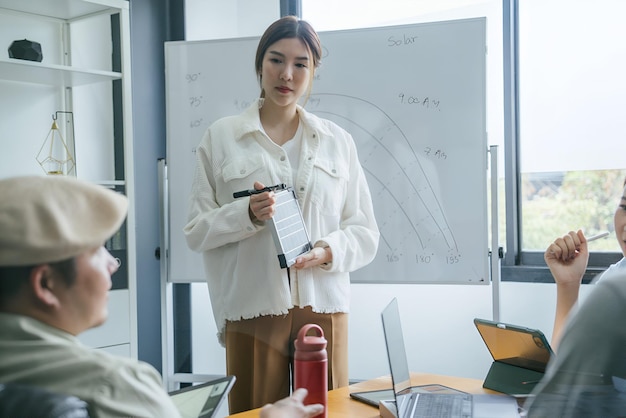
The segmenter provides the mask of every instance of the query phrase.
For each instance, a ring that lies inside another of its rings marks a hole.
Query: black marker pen
[[[236,198],[244,197],[269,191],[282,190],[286,189],[288,185],[284,184],[277,184],[277,185],[265,187],[265,188],[257,190],[258,189],[252,189],[240,191],[233,193],[233,197]]]

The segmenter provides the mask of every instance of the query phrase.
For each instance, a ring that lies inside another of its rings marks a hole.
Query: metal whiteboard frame
[[[160,268],[161,327],[162,359],[162,378],[165,389],[169,392],[180,389],[180,383],[198,383],[210,381],[223,376],[175,372],[174,315],[174,283],[169,280],[170,273],[169,264],[169,208],[167,164],[165,159],[159,159],[157,164],[158,174],[158,190],[160,206],[159,216],[160,224],[160,248],[159,252]]]
[[[173,332],[174,328],[173,319],[173,303],[172,290],[173,284],[169,282],[168,278],[169,274],[168,258],[169,242],[169,210],[167,172],[167,166],[164,159],[158,159],[158,190],[160,206],[159,216],[160,224],[160,254],[159,258],[160,262],[161,308],[161,330],[162,352],[162,374],[163,382],[168,392],[176,389],[171,381],[174,371],[174,349]]]
[[[491,220],[492,236],[490,256],[491,266],[490,272],[491,276],[492,296],[492,311],[493,321],[500,322],[500,294],[501,272],[501,250],[499,244],[499,228],[498,205],[498,175],[497,164],[498,154],[498,145],[493,145],[489,147],[491,170]]]

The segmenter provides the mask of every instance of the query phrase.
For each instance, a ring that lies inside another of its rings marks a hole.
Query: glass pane
[[[524,251],[544,251],[553,240],[571,230],[583,229],[587,237],[606,230],[612,234],[606,239],[601,239],[589,244],[590,251],[603,251],[614,252],[620,250],[615,241],[613,217],[623,189],[626,170],[583,170],[577,171],[533,173],[522,173],[522,202],[523,206],[522,229],[524,233]]]
[[[626,2],[619,0],[574,1],[570,0],[525,0],[519,3],[519,94],[522,240],[522,251],[543,250],[557,237],[571,230],[583,229],[588,235],[604,230],[613,231],[613,213],[622,188],[624,176],[624,139],[626,135],[626,103],[623,99],[626,89],[626,45],[622,40],[626,38],[626,26],[622,23],[626,11]],[[592,251],[618,251],[613,238],[593,243]]]

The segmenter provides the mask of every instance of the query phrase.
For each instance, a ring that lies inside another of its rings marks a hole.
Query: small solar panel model
[[[232,197],[237,198],[260,193],[267,191],[274,191],[276,200],[275,213],[273,217],[268,220],[268,225],[271,229],[277,250],[278,254],[278,258],[281,268],[287,268],[294,264],[297,257],[309,251],[313,248],[307,231],[304,222],[295,192],[292,187],[288,187],[284,184],[273,185],[259,190],[246,190],[234,193]]]

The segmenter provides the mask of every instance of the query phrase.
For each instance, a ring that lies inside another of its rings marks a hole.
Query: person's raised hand
[[[580,285],[583,276],[587,266],[589,255],[587,242],[582,230],[576,232],[572,231],[562,237],[556,239],[546,250],[544,254],[544,259],[554,278],[557,285]]]

